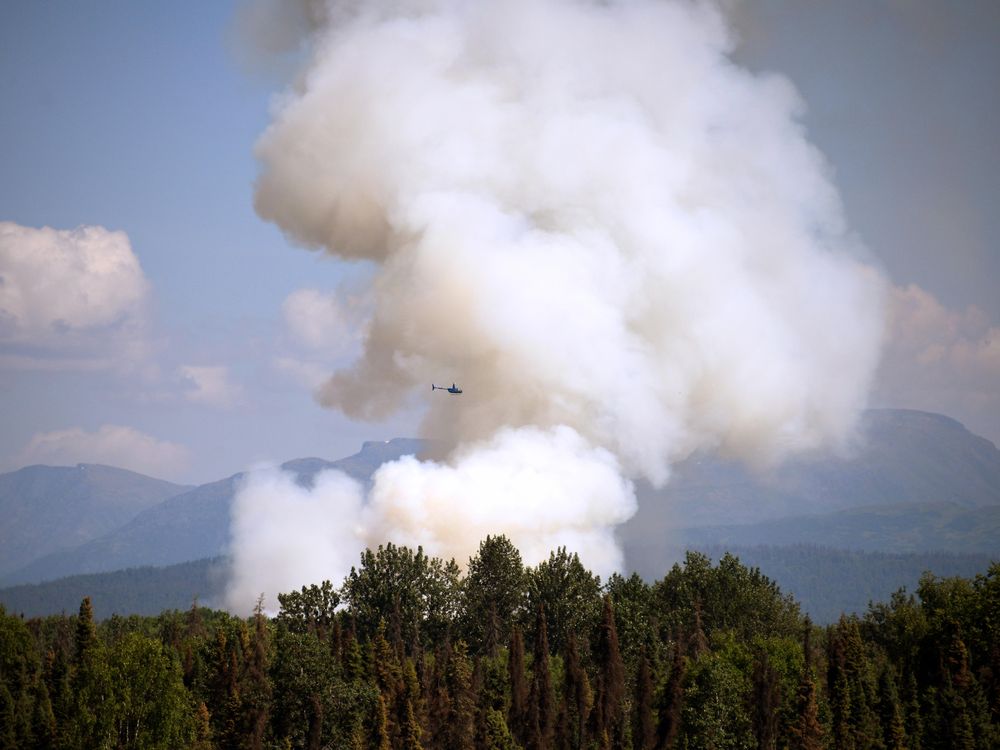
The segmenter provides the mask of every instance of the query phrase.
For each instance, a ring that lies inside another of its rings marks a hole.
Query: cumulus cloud
[[[324,292],[311,287],[293,291],[283,302],[282,311],[287,337],[282,341],[281,353],[275,356],[272,363],[275,369],[310,391],[316,391],[329,376],[329,372],[357,355],[366,332],[370,313],[370,302],[365,295],[343,288],[335,292]]]
[[[289,295],[283,303],[282,310],[286,327],[297,342],[310,349],[335,354],[360,341],[363,331],[363,303],[358,297],[342,293],[338,294],[324,293],[315,289],[308,288],[297,290]]]
[[[950,309],[928,291],[913,284],[893,289],[890,298],[889,332],[883,361],[879,374],[878,399],[885,404],[943,412],[955,417],[994,440],[1000,439],[994,426],[1000,422],[1000,392],[996,389],[1000,379],[1000,327],[982,310],[973,305],[960,310]]]
[[[715,449],[756,462],[774,461],[791,452],[845,443],[866,400],[882,337],[883,285],[847,230],[824,161],[802,133],[802,103],[787,79],[755,75],[733,64],[727,23],[713,3],[597,0],[504,0],[485,4],[447,0],[387,0],[337,4],[311,28],[312,53],[255,149],[261,165],[255,196],[256,211],[301,245],[373,265],[371,321],[357,362],[334,373],[320,391],[321,402],[355,418],[385,418],[433,381],[463,384],[463,396],[432,394],[422,432],[454,447],[443,463],[406,461],[380,471],[369,500],[380,512],[368,536],[438,544],[510,526],[516,513],[532,513],[518,544],[533,550],[562,535],[585,547],[632,511],[629,491],[607,491],[601,506],[579,501],[580,517],[558,516],[561,531],[547,524],[548,496],[557,507],[559,488],[608,469],[660,483],[668,479],[671,463],[698,449]],[[528,472],[531,449],[559,457]],[[463,483],[476,514],[454,507]],[[479,480],[490,464],[500,495]],[[514,510],[514,492],[539,500]]]
[[[141,473],[161,477],[169,477],[186,468],[190,458],[188,449],[179,444],[161,440],[130,427],[117,425],[104,425],[95,432],[90,432],[78,427],[36,434],[17,458],[17,465],[37,464],[72,465],[79,463],[99,463],[128,469]]]
[[[96,226],[83,226],[70,230],[25,227],[9,222],[0,222],[0,342],[5,360],[12,366],[29,367],[33,361],[43,368],[59,360],[69,369],[104,359],[131,359],[141,347],[140,337],[149,286],[125,233]]]
[[[220,408],[230,408],[238,404],[244,396],[242,387],[231,381],[229,370],[227,366],[203,366],[187,365],[179,368],[178,372],[190,386],[184,391],[185,398],[192,402]]]

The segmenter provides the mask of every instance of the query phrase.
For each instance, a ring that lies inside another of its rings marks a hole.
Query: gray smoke
[[[413,0],[406,2],[329,3],[312,30],[309,63],[275,108],[274,121],[258,142],[257,211],[299,244],[376,265],[364,353],[351,368],[335,373],[319,392],[321,402],[356,418],[384,417],[437,378],[462,384],[465,395],[431,399],[421,432],[455,447],[443,462],[405,460],[382,467],[355,522],[357,545],[393,540],[464,561],[486,533],[507,532],[532,563],[556,544],[569,544],[604,574],[622,564],[612,530],[635,511],[630,475],[666,482],[671,464],[698,449],[712,449],[758,463],[848,440],[877,361],[882,328],[883,281],[854,246],[821,155],[806,141],[800,121],[802,104],[785,78],[754,75],[729,60],[734,42],[716,6],[691,2],[540,0]],[[267,529],[234,538],[237,565],[258,572],[252,546],[266,545]],[[304,554],[301,582],[317,576]]]

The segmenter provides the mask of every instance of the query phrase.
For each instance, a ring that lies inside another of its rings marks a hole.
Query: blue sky
[[[0,5],[0,217],[20,227],[65,230],[88,224],[125,232],[148,286],[140,307],[128,308],[136,330],[80,334],[71,358],[55,344],[0,336],[0,470],[30,462],[102,461],[184,481],[210,481],[259,462],[313,455],[334,458],[353,453],[362,441],[414,434],[420,401],[387,423],[359,424],[314,403],[305,372],[344,364],[352,346],[324,347],[288,323],[287,300],[303,288],[342,295],[365,270],[295,247],[253,212],[254,143],[267,126],[269,101],[281,87],[279,74],[248,70],[237,62],[233,3],[43,2],[16,0]],[[994,3],[968,3],[941,12],[933,3],[833,3],[747,2],[735,20],[745,41],[738,58],[755,69],[780,71],[793,81],[807,105],[807,132],[829,159],[851,224],[900,290],[918,285],[905,299],[923,311],[888,352],[872,403],[944,411],[994,440],[1000,439],[1000,354],[992,337],[1000,320],[1000,219],[995,208],[1000,189],[1000,29]],[[115,355],[127,338],[130,356]],[[927,351],[945,353],[928,364]]]

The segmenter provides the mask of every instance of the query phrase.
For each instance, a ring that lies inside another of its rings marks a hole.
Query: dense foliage
[[[973,579],[924,577],[913,595],[900,590],[888,603],[872,605],[864,617],[844,617],[826,629],[813,626],[771,580],[727,554],[716,564],[694,552],[653,584],[617,575],[603,583],[563,548],[535,567],[526,567],[507,538],[486,538],[462,575],[457,566],[393,544],[366,552],[339,589],[327,582],[280,595],[277,616],[267,617],[260,602],[248,620],[199,607],[147,617],[114,617],[97,624],[87,598],[76,615],[26,620],[0,610],[0,748],[259,748],[496,749],[837,748],[890,750],[997,747],[1000,742],[1000,563]]]

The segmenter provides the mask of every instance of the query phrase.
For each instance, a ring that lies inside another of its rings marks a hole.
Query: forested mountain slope
[[[716,457],[694,456],[678,466],[671,481],[659,491],[639,483],[640,502],[636,516],[617,531],[630,565],[641,570],[664,570],[684,549],[720,545],[737,546],[807,544],[890,553],[942,551],[1000,553],[1000,450],[945,416],[903,410],[874,410],[865,414],[858,443],[848,457],[815,457],[797,460],[764,475]],[[184,492],[146,510],[116,529],[72,549],[56,551],[0,578],[4,584],[35,582],[72,574],[106,571],[145,565],[167,565],[224,554],[229,535],[229,507],[241,474]],[[422,440],[395,439],[387,442],[367,442],[358,454],[336,461],[303,458],[283,465],[305,482],[324,468],[338,468],[365,482],[382,462],[422,450]]]
[[[0,580],[6,574],[54,551],[73,548],[120,527],[143,511],[188,488],[126,470],[95,464],[81,464],[73,467],[59,467],[36,465],[0,475]]]
[[[914,592],[922,574],[930,570],[943,577],[971,577],[987,569],[993,560],[989,555],[938,553],[884,554],[804,545],[785,547],[704,547],[700,551],[716,560],[731,552],[746,565],[758,568],[800,603],[803,611],[818,624],[834,623],[842,614],[863,614],[870,602],[886,600],[901,587]],[[90,596],[97,620],[113,615],[154,614],[166,609],[186,609],[194,599],[207,606],[219,606],[223,599],[228,562],[225,558],[199,560],[163,567],[142,567],[103,573],[71,576],[37,584],[26,584],[0,589],[0,601],[9,611],[35,617],[73,611],[83,597]],[[646,581],[654,581],[666,573],[669,566],[658,569],[642,569],[638,571]],[[272,603],[276,592],[269,592]]]
[[[79,546],[42,557],[3,578],[4,584],[31,583],[76,574],[101,572],[148,565],[163,566],[224,554],[228,543],[230,505],[243,474],[237,474],[222,480],[202,485],[176,495],[152,507],[109,533]],[[359,453],[337,461],[309,458],[286,462],[281,467],[296,474],[300,482],[308,484],[316,473],[325,469],[338,469],[361,481],[367,481],[376,468],[386,461],[420,450],[421,440],[396,439],[384,442],[366,442]]]

